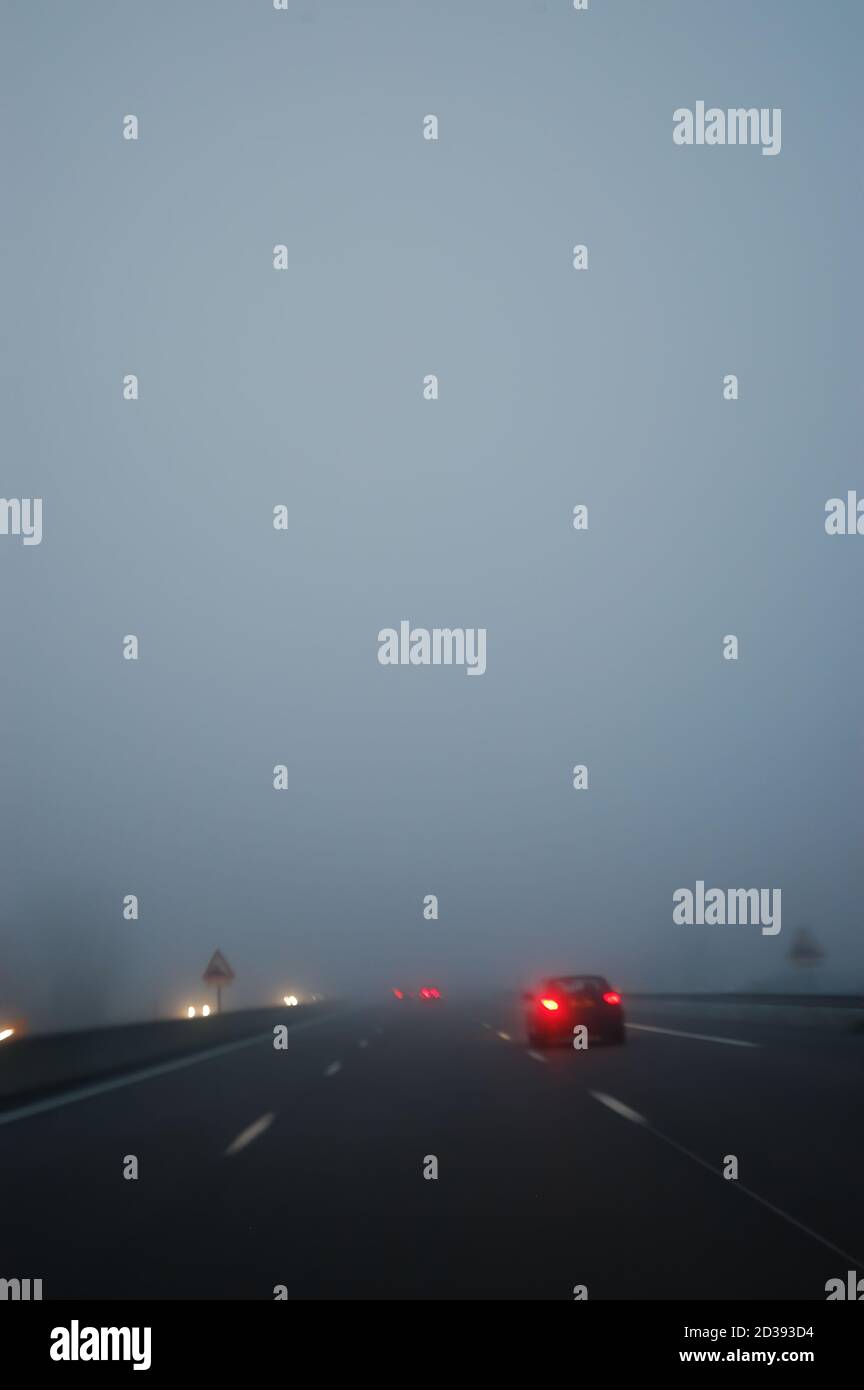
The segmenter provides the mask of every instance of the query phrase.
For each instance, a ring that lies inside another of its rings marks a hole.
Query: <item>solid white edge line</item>
[[[627,1019],[626,1028],[641,1031],[678,1037],[748,1048],[759,1048],[761,1044],[743,1040],[665,1028],[635,1023]]]

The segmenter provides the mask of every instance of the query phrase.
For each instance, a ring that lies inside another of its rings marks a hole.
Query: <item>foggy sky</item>
[[[286,16],[265,2],[124,3],[5,6],[2,61],[4,199],[3,496],[44,498],[43,544],[0,536],[2,657],[0,1008],[42,1027],[167,1013],[206,994],[199,975],[217,946],[238,972],[230,1003],[268,1002],[289,989],[371,993],[432,978],[451,990],[519,985],[526,973],[598,971],[624,989],[802,987],[786,956],[796,927],[806,923],[829,954],[805,985],[864,989],[861,935],[861,538],[825,536],[825,501],[864,484],[858,424],[861,202],[857,59],[861,6],[765,0],[757,7],[676,0],[571,7],[514,0],[300,0]],[[672,111],[697,102],[783,108],[783,152],[673,145]],[[672,925],[672,892],[700,880],[712,886],[782,888],[783,931]],[[416,627],[485,627],[488,669],[381,667],[376,634],[407,619]],[[125,893],[140,896],[140,921],[122,921]],[[571,269],[573,244],[589,245],[589,271]],[[571,789],[573,764],[589,765],[589,791]],[[122,400],[123,375],[139,375],[141,399]],[[740,661],[722,660],[724,634],[739,636]],[[422,399],[425,374],[440,375],[440,400]],[[120,137],[127,112],[141,121],[138,143]],[[439,142],[421,139],[425,114],[439,116]],[[422,898],[439,896],[439,922],[423,922]],[[140,661],[121,659],[127,633],[140,637]],[[727,372],[739,374],[740,400],[721,398]],[[571,529],[576,503],[589,506],[589,531]],[[274,244],[288,245],[289,270],[273,271]],[[272,529],[275,504],[289,507],[288,532]],[[289,767],[288,792],[271,787],[279,763]]]

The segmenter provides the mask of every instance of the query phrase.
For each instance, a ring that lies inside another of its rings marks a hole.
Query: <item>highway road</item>
[[[591,1299],[825,1299],[825,1281],[864,1268],[861,1083],[864,1036],[816,1027],[721,1021],[644,1004],[632,1010],[628,1046],[530,1051],[506,1002],[341,1006],[291,1031],[285,1052],[263,1039],[32,1113],[0,1117],[0,1174],[3,1197],[2,1276],[42,1278],[44,1298],[270,1298],[281,1284],[291,1299],[566,1299],[582,1284]],[[721,1177],[725,1156],[738,1156],[739,1180]],[[138,1180],[122,1177],[128,1155],[138,1157]],[[430,1154],[438,1158],[438,1179],[423,1178]]]

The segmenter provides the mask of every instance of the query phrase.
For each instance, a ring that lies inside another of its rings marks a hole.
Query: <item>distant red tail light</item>
[[[420,989],[420,996],[425,999],[431,998],[431,991],[426,987]]]
[[[621,997],[617,992],[609,991],[602,995],[603,1002],[609,1005],[620,1005],[621,1001]]]
[[[541,998],[540,1001],[541,1006],[550,1011],[557,1011],[559,1008],[559,1004],[557,1000],[550,998]]]
[[[392,992],[396,999],[401,999],[405,998],[403,992],[399,989],[394,988]]]
[[[430,991],[431,998],[440,999],[440,992],[437,988],[433,987]]]

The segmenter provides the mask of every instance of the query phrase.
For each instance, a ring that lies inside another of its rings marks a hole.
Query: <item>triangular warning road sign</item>
[[[826,953],[815,939],[811,931],[805,927],[801,927],[797,931],[787,954],[787,958],[798,964],[813,964],[824,959]]]
[[[205,983],[221,985],[229,983],[234,980],[235,974],[221,951],[216,949],[202,977]]]

